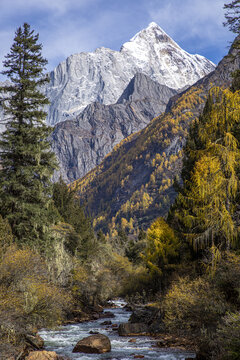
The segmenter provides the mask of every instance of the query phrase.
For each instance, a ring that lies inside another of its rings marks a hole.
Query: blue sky
[[[191,53],[198,53],[205,56],[217,64],[227,52],[229,45],[235,36],[228,29],[223,27],[224,15],[223,5],[231,0],[0,0],[1,5],[0,20],[0,70],[2,70],[2,60],[9,51],[16,28],[27,21],[40,36],[40,41],[43,45],[43,54],[49,61],[47,70],[51,70],[69,55],[83,51],[94,51],[96,47],[104,46],[118,51],[122,44],[130,39],[136,33],[147,26],[151,21],[155,21],[185,50]]]

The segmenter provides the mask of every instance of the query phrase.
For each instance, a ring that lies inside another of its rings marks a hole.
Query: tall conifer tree
[[[16,30],[13,44],[3,63],[6,70],[2,72],[11,82],[7,85],[0,88],[1,93],[6,95],[1,99],[1,103],[7,116],[6,131],[1,135],[0,144],[1,169],[0,174],[0,213],[8,219],[14,234],[19,243],[26,243],[34,247],[43,247],[48,237],[50,227],[52,220],[50,213],[52,188],[50,179],[57,165],[54,153],[50,151],[50,145],[47,138],[52,129],[45,124],[46,113],[42,108],[49,103],[47,98],[41,92],[39,87],[49,80],[42,74],[48,61],[41,56],[42,45],[37,43],[39,35],[34,33],[29,24],[25,23]]]
[[[239,133],[240,114],[240,97],[238,92],[233,93],[227,89],[223,90],[216,87],[210,90],[209,97],[202,115],[197,122],[192,125],[185,149],[185,155],[182,176],[184,184],[169,215],[169,220],[174,227],[181,233],[191,239],[197,250],[218,244],[229,248],[235,239],[237,233],[237,229],[234,219],[234,214],[236,203],[236,197],[239,192],[239,177],[238,179],[240,152],[237,137]]]

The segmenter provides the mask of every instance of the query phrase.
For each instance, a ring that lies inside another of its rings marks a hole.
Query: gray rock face
[[[56,153],[60,166],[60,170],[54,174],[54,182],[61,176],[67,182],[73,181],[83,176],[102,161],[103,158],[124,138],[142,129],[148,124],[151,119],[165,111],[169,98],[177,93],[175,90],[159,84],[145,75],[138,73],[131,81],[119,99],[117,104],[111,105],[104,105],[96,102],[87,106],[82,113],[78,116],[76,120],[70,120],[57,124],[51,136],[52,149]]]
[[[147,76],[142,73],[137,73],[131,80],[126,88],[123,93],[118,100],[117,103],[124,103],[127,101],[132,102],[147,99],[155,100],[156,103],[161,102],[164,107],[167,104],[169,99],[175,94],[177,93],[177,91],[165,85],[162,85],[155,81],[152,81],[150,77]]]
[[[50,82],[44,90],[51,103],[49,110],[48,122],[51,126],[62,121],[75,119],[78,114],[88,105],[92,103],[97,102],[107,105],[116,103],[129,82],[137,72],[144,73],[153,80],[175,89],[181,89],[192,84],[205,75],[214,70],[214,64],[202,56],[198,55],[191,55],[182,49],[155,23],[151,23],[147,28],[139,32],[128,42],[123,45],[120,51],[115,51],[102,47],[97,49],[91,53],[83,53],[72,55],[63,62],[58,65],[50,74]]]

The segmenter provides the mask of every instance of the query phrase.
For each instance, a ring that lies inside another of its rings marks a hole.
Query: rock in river
[[[73,350],[73,353],[79,352],[88,353],[99,353],[97,354],[109,352],[111,351],[111,345],[110,341],[108,337],[102,334],[95,334],[97,335],[92,335],[85,338],[79,341],[76,345]]]
[[[149,333],[149,329],[147,325],[144,323],[121,323],[118,328],[118,332],[120,336],[127,336],[142,335],[147,335],[145,334]]]
[[[33,351],[29,353],[29,354],[26,358],[26,360],[62,360],[66,359],[67,360],[67,358],[57,355],[56,352],[52,351]]]

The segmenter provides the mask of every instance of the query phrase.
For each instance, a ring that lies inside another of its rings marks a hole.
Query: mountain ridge
[[[102,161],[105,156],[123,139],[131,134],[140,130],[146,126],[152,118],[158,115],[164,111],[170,97],[177,93],[175,90],[159,84],[143,74],[137,73],[130,82],[116,104],[110,105],[106,105],[95,102],[87,106],[82,113],[77,116],[76,120],[70,120],[62,122],[56,125],[54,130],[50,137],[51,146],[57,157],[60,165],[60,170],[54,173],[54,182],[61,176],[68,183],[78,178],[83,176]]]
[[[209,89],[214,85],[226,87],[231,84],[231,72],[240,68],[240,56],[234,57],[237,53],[236,49],[232,46],[227,57],[226,55],[214,71],[186,90],[170,99],[166,113],[152,120],[149,125],[138,133],[126,139],[109,154],[98,167],[94,169],[82,179],[77,180],[74,184],[78,189],[79,198],[86,207],[89,214],[95,219],[94,224],[96,228],[101,228],[105,231],[115,232],[118,225],[130,230],[135,226],[139,227],[143,226],[148,227],[152,220],[158,216],[164,216],[167,212],[176,195],[173,185],[175,176],[180,176],[182,161],[182,149],[184,145],[190,123],[196,119],[202,111]]]
[[[146,126],[152,118],[163,112],[170,97],[176,93],[176,88],[182,87],[212,70],[214,65],[208,60],[191,55],[182,49],[155,23],[150,23],[148,27],[139,32],[121,47],[121,51],[115,51],[101,47],[90,53],[83,53],[72,55],[59,65],[55,70],[50,73],[50,82],[45,89],[46,94],[52,104],[44,110],[48,111],[47,123],[51,125],[62,124],[56,126],[50,138],[52,146],[59,160],[60,171],[54,173],[54,182],[61,175],[66,182],[70,182],[84,175],[94,167],[99,164],[111,149],[124,138]],[[173,83],[175,89],[164,84]],[[136,88],[130,89],[131,85]]]
[[[175,89],[176,90],[192,84],[197,80],[214,69],[214,64],[202,56],[189,54],[178,46],[157,24],[152,23],[147,28],[142,30],[138,33],[129,41],[122,45],[120,51],[116,51],[102,47],[97,49],[93,52],[84,52],[72,55],[58,65],[50,74],[50,83],[45,90],[46,95],[50,99],[51,105],[48,110],[49,113],[47,121],[51,126],[59,122],[75,118],[87,105],[96,101],[108,105],[116,103],[129,82],[137,72],[143,73],[159,83]]]

